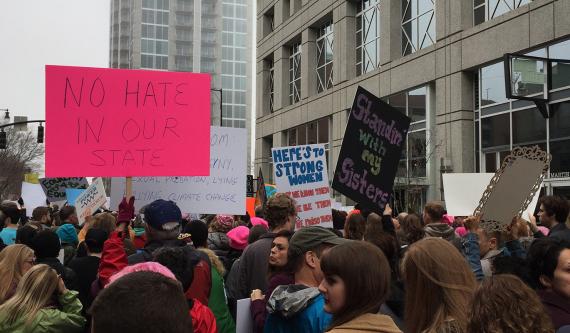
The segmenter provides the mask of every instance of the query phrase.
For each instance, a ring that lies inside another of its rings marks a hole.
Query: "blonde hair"
[[[406,254],[402,263],[402,273],[406,289],[405,310],[406,326],[411,333],[428,332],[435,332],[449,324],[456,326],[463,332],[467,326],[469,306],[476,287],[476,280],[467,262],[457,249],[447,241],[439,238],[425,238],[411,245]]]
[[[43,264],[39,264],[34,266],[23,276],[18,285],[14,296],[0,306],[0,313],[6,316],[1,319],[10,325],[22,317],[26,317],[26,325],[30,324],[42,308],[46,306],[51,297],[58,286],[59,280],[56,271],[47,265]]]
[[[20,244],[14,244],[8,246],[0,252],[0,304],[7,300],[8,293],[12,290],[13,285],[17,285],[24,274],[23,267],[26,261],[34,257],[34,251],[26,245]]]
[[[106,231],[109,235],[115,230],[116,226],[116,219],[112,214],[108,213],[100,213],[95,216],[94,217],[89,227],[89,229],[98,229]]]

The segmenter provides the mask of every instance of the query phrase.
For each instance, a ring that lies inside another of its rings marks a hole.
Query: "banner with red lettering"
[[[209,175],[210,105],[210,75],[197,73],[56,66],[47,65],[46,73],[46,177],[101,176],[205,176]]]
[[[308,226],[312,226],[333,227],[330,192],[328,179],[325,146],[322,144],[314,144],[312,145],[307,145],[272,148],[272,154],[275,184],[278,192],[286,193],[296,200],[298,217],[295,227],[297,229]]]

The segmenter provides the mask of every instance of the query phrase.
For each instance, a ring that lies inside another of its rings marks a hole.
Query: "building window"
[[[330,125],[331,117],[325,117],[290,129],[286,131],[287,141],[288,146],[292,146],[310,144],[325,144],[325,150],[327,163],[330,167],[329,153],[330,145]],[[329,178],[333,171],[329,166]]]
[[[527,4],[533,0],[473,0],[474,11],[473,9],[474,17],[474,26],[484,22],[495,18],[508,12]]]
[[[274,7],[271,7],[263,16],[263,32],[262,37],[265,37],[274,31]]]
[[[272,60],[270,66],[269,70],[268,85],[269,105],[269,109],[271,113],[274,111],[274,64]]]
[[[538,146],[552,155],[548,178],[553,179],[567,177],[570,171],[570,140],[570,119],[567,115],[570,111],[570,83],[568,79],[568,67],[557,67],[564,64],[553,63],[552,72],[552,85],[550,106],[555,110],[550,119],[544,119],[533,103],[534,102],[514,99],[510,100],[506,98],[505,90],[503,61],[479,69],[478,92],[479,107],[475,114],[476,170],[483,172],[494,172],[500,167],[502,162],[514,147],[521,146]],[[570,59],[570,41],[567,40],[526,54],[537,56],[561,59]],[[563,73],[566,81],[556,81],[556,77]]]
[[[168,70],[168,45],[169,23],[169,0],[145,0],[142,5],[141,32],[141,68]]]
[[[356,51],[356,65],[357,75],[365,74],[378,68],[380,63],[380,0],[364,0],[359,3],[359,7],[356,19],[356,40],[357,44]]]
[[[289,99],[290,105],[300,101],[301,93],[301,43],[295,43],[291,48],[291,54],[289,58],[289,74],[290,78],[289,83]]]
[[[412,53],[429,46],[435,43],[436,39],[435,24],[435,0],[402,0],[402,52],[404,56]]]
[[[403,148],[396,177],[403,179],[427,177],[427,161],[430,155],[427,150],[427,130],[426,126],[427,120],[427,94],[428,90],[426,86],[420,88],[405,92],[393,95],[388,98],[388,103],[395,108],[412,119],[406,142]]]
[[[317,41],[317,66],[316,70],[317,74],[317,89],[318,93],[333,87],[333,26],[332,22],[329,22],[319,29]]]

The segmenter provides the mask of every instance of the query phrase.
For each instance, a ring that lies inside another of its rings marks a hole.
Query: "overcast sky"
[[[11,117],[16,116],[26,116],[30,119],[45,119],[45,79],[44,68],[45,64],[99,67],[108,67],[109,49],[109,13],[110,0],[2,0],[0,4],[0,109],[9,108]]]

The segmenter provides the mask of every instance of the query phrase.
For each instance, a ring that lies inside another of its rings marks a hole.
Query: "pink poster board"
[[[47,65],[46,73],[46,177],[103,176],[205,176],[209,174],[210,150],[210,75],[196,73],[56,66]]]

